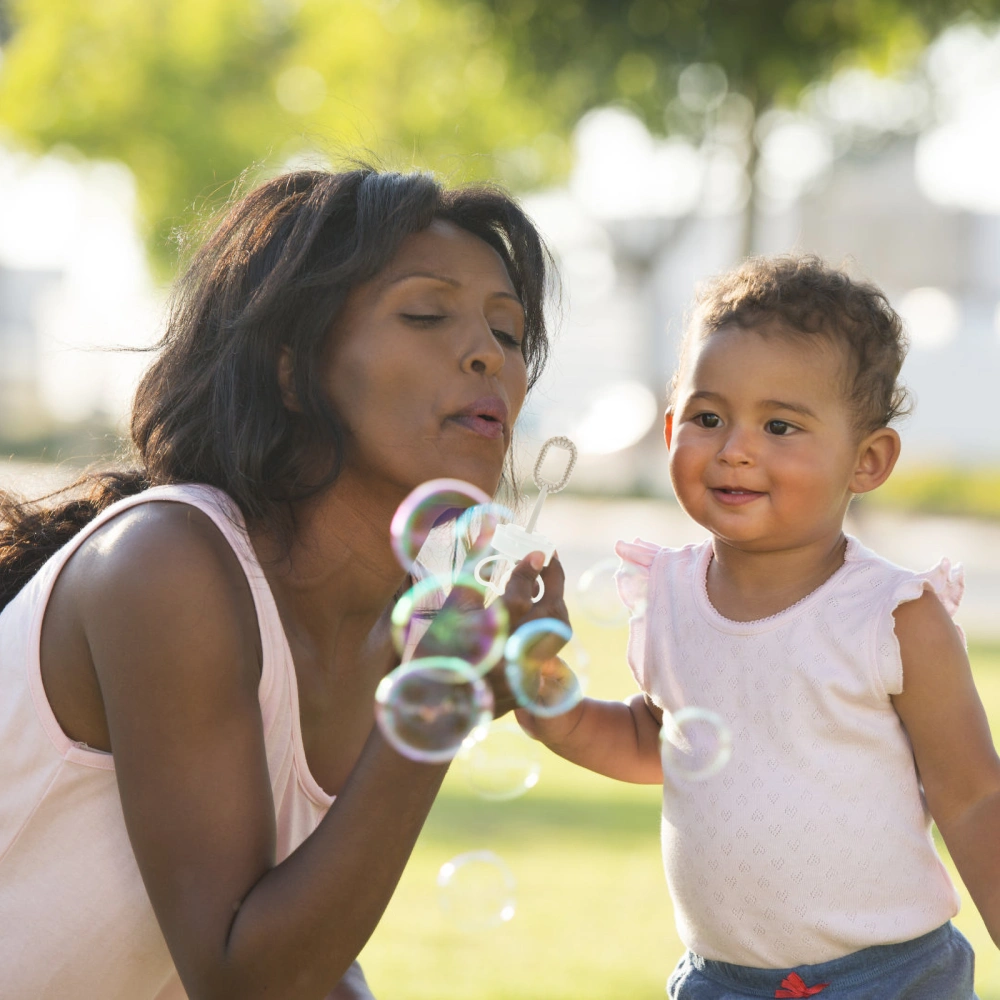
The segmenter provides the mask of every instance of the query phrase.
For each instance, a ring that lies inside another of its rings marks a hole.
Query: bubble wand
[[[567,437],[557,436],[544,442],[533,469],[533,481],[539,492],[527,522],[523,528],[515,523],[501,524],[495,530],[491,545],[497,554],[488,556],[477,563],[475,569],[476,580],[487,588],[486,606],[503,593],[515,564],[533,551],[540,551],[545,555],[543,566],[548,566],[555,551],[555,543],[534,529],[546,497],[565,489],[577,459],[577,448]],[[569,456],[564,472],[558,480],[551,482],[542,477],[542,466],[549,449],[554,447],[566,451]],[[538,602],[544,594],[544,584],[539,577],[537,594],[531,599]],[[493,564],[489,579],[483,579],[483,569]]]

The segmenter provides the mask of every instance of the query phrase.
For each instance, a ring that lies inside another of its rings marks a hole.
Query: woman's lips
[[[509,410],[503,400],[497,396],[483,396],[467,405],[449,418],[480,436],[489,439],[504,439]]]
[[[481,415],[471,414],[462,414],[450,418],[455,422],[481,436],[490,439],[499,439],[504,437],[504,426],[502,422]]]
[[[742,489],[728,488],[712,488],[710,491],[715,499],[720,503],[727,506],[740,506],[748,504],[761,497],[766,495],[762,492]]]

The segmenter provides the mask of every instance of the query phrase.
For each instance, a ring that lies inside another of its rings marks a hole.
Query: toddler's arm
[[[936,596],[925,592],[919,599],[902,604],[895,610],[895,626],[903,663],[904,691],[892,699],[909,736],[930,811],[995,943],[1000,947],[1000,851],[1000,761],[994,748],[986,715],[974,684],[968,659],[956,626]]]
[[[660,710],[639,693],[626,702],[604,701],[588,698],[565,714],[551,718],[536,717],[522,708],[516,712],[519,723],[528,734],[544,743],[557,754],[585,768],[618,780],[635,783],[659,784],[663,781],[659,749]]]

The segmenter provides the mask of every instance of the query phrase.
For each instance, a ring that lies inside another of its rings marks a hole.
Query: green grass
[[[862,504],[917,513],[995,518],[1000,518],[1000,469],[987,467],[969,468],[935,466],[898,468],[882,487],[862,498]]]
[[[643,1000],[663,997],[665,980],[683,949],[676,935],[661,866],[658,833],[660,788],[620,785],[573,767],[545,750],[540,784],[526,795],[510,802],[488,802],[474,796],[457,765],[452,770],[382,923],[360,959],[376,996],[395,1000]],[[505,860],[518,878],[516,915],[509,923],[487,931],[467,932],[453,926],[439,908],[435,880],[440,865],[461,852],[483,848],[493,850]],[[605,631],[580,626],[577,634],[595,661],[590,691],[600,697],[624,697],[634,690],[624,659],[625,630]],[[946,856],[964,901],[956,922],[977,951],[977,990],[981,1000],[1000,1000],[1000,956]],[[1000,732],[1000,646],[979,646],[971,650],[977,680],[996,732]]]

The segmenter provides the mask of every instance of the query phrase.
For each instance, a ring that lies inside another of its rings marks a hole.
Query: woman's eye
[[[492,329],[492,332],[496,339],[502,343],[506,344],[519,350],[522,348],[522,342],[518,337],[503,330],[497,329]]]
[[[442,321],[445,317],[440,314],[414,314],[402,313],[402,318],[408,322],[418,325],[429,326]]]
[[[713,429],[719,427],[721,423],[721,418],[717,415],[713,413],[702,413],[695,416],[693,419],[696,424],[707,429]]]
[[[769,420],[765,426],[768,433],[780,436],[786,435],[793,429],[791,425],[784,420]]]

